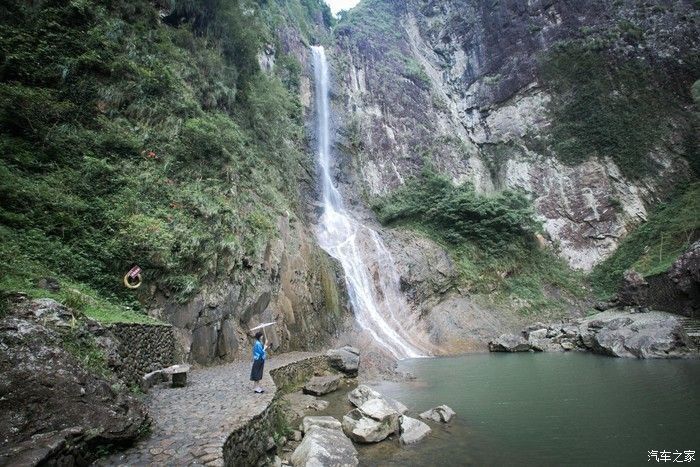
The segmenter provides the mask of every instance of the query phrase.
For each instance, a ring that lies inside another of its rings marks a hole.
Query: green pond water
[[[489,354],[444,358],[410,360],[401,362],[399,368],[414,374],[417,380],[397,383],[387,382],[373,385],[375,389],[406,404],[412,415],[440,404],[447,404],[458,413],[448,427],[433,425],[433,434],[416,446],[400,447],[396,440],[359,447],[361,465],[650,465],[648,451],[700,451],[700,360],[641,360],[617,359],[577,353],[561,354]],[[334,410],[339,414],[347,408],[338,395]],[[691,465],[700,465],[699,455]]]

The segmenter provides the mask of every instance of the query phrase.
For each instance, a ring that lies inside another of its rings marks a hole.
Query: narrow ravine
[[[424,356],[429,352],[418,342],[420,338],[415,332],[401,323],[409,323],[410,312],[399,288],[399,277],[392,257],[377,232],[359,222],[345,209],[341,195],[333,181],[330,168],[331,162],[329,120],[330,116],[328,64],[323,46],[314,46],[312,50],[314,70],[316,111],[317,155],[320,170],[322,213],[317,231],[320,246],[341,264],[345,274],[346,283],[355,317],[362,329],[369,333],[377,344],[398,359]]]

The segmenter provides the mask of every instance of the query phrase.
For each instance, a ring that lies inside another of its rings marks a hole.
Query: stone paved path
[[[268,370],[317,355],[313,353],[293,352],[269,358],[266,364],[262,383],[266,390],[263,394],[253,393],[250,380],[250,361],[238,362],[214,367],[192,370],[188,376],[188,385],[184,388],[172,388],[160,385],[151,389],[145,401],[153,422],[151,435],[131,448],[104,459],[98,460],[96,464],[101,466],[172,465],[200,465],[223,466],[223,445],[229,434],[253,417],[265,410],[274,397],[275,387]]]

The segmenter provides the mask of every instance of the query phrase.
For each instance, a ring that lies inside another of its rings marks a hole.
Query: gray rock
[[[64,349],[60,331],[44,325],[44,317],[64,314],[61,304],[51,300],[38,303],[27,303],[28,309],[14,310],[0,320],[0,373],[2,377],[2,409],[0,413],[0,426],[3,436],[0,446],[0,465],[63,465],[88,464],[95,456],[95,447],[101,443],[125,444],[135,441],[149,424],[145,407],[125,389],[83,367],[81,361]],[[83,338],[89,340],[90,336],[87,332]]]
[[[341,423],[336,419],[330,416],[307,416],[303,418],[301,428],[304,433],[308,432],[313,426],[318,426],[329,429],[334,429],[341,430]]]
[[[303,389],[304,393],[320,396],[335,391],[338,387],[340,383],[341,377],[340,375],[327,375],[325,376],[314,376],[307,382]]]
[[[563,340],[560,344],[561,348],[562,348],[567,351],[572,350],[576,347],[574,343],[572,341],[568,340]]]
[[[303,435],[302,431],[298,430],[293,430],[292,435],[292,439],[297,442],[301,441],[303,436]]]
[[[352,391],[348,393],[348,401],[356,407],[359,407],[367,401],[371,399],[375,399],[382,398],[382,395],[378,392],[365,385],[360,385]]]
[[[494,352],[525,352],[531,350],[531,346],[523,337],[510,334],[503,334],[494,341],[489,342],[488,345],[489,351]]]
[[[359,368],[359,350],[353,347],[347,346],[337,349],[332,349],[327,352],[331,366],[336,369],[350,376],[356,376]]]
[[[378,421],[383,421],[390,417],[395,418],[398,424],[398,419],[401,414],[389,403],[383,399],[370,399],[359,407],[359,410],[364,414]]]
[[[383,420],[377,420],[364,414],[360,409],[354,409],[343,417],[342,426],[344,433],[354,441],[362,443],[373,443],[381,441],[398,430],[398,414],[394,412],[393,414],[388,416]]]
[[[540,329],[529,332],[528,339],[543,339],[547,337],[551,337],[553,336],[548,336],[548,329],[544,328],[545,329]]]
[[[419,420],[404,415],[401,419],[400,424],[400,442],[403,444],[413,444],[420,441],[430,434],[431,430],[429,426]]]
[[[419,415],[422,418],[426,420],[431,420],[437,422],[448,423],[456,414],[449,406],[445,405],[439,406],[424,412]]]
[[[292,465],[296,467],[318,467],[322,466],[347,467],[358,465],[357,452],[351,441],[339,430],[326,428],[319,426],[314,426],[306,435],[301,443],[296,449],[291,457]]]
[[[408,409],[405,405],[398,401],[390,398],[386,398],[378,392],[365,385],[360,385],[348,394],[348,399],[350,403],[359,408],[366,402],[372,399],[381,399],[385,401],[395,410],[401,414],[406,413]]]
[[[580,341],[582,346],[596,353],[617,357],[640,358],[675,358],[699,355],[693,349],[681,322],[677,316],[669,313],[654,311],[640,314],[621,311],[609,310],[589,317],[582,321],[579,329],[580,333]]]

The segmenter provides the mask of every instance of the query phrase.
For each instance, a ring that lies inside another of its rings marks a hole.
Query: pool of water
[[[395,440],[359,448],[362,465],[631,465],[648,464],[650,450],[678,452],[700,450],[700,360],[639,360],[617,359],[577,353],[560,354],[489,354],[444,358],[408,360],[401,362],[400,369],[414,373],[416,381],[396,383],[387,382],[374,385],[375,389],[406,404],[414,416],[419,412],[445,403],[457,411],[457,416],[447,427],[434,426],[432,435],[418,445],[401,448]]]

